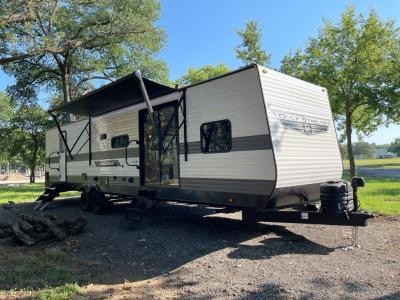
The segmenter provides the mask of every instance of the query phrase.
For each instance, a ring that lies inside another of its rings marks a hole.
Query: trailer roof
[[[139,84],[134,74],[131,74],[86,94],[72,101],[54,108],[49,111],[52,112],[64,112],[84,116],[93,117],[121,108],[139,103],[144,101]],[[175,89],[153,81],[146,78],[143,78],[150,99],[158,97],[175,91]]]

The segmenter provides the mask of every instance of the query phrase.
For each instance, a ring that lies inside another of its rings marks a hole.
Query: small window
[[[128,145],[129,141],[129,136],[127,135],[122,135],[118,136],[112,137],[111,142],[111,147],[114,148],[124,148]]]
[[[202,124],[200,128],[201,142],[201,151],[204,153],[212,153],[227,152],[231,151],[232,146],[232,142],[231,123],[229,120],[223,120],[219,121],[211,122]]]
[[[107,138],[107,134],[101,134],[100,136],[100,140],[106,140]]]

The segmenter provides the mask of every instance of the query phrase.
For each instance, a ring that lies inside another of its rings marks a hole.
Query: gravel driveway
[[[400,217],[379,217],[371,221],[368,227],[359,229],[361,247],[350,250],[346,247],[351,245],[351,227],[290,224],[259,224],[255,226],[244,225],[240,220],[240,213],[219,214],[212,208],[187,205],[169,204],[164,207],[146,212],[142,223],[128,224],[121,221],[126,213],[122,205],[115,205],[109,214],[101,216],[84,213],[90,223],[84,233],[77,237],[79,246],[72,254],[72,260],[99,265],[104,268],[103,274],[95,274],[93,284],[87,287],[86,291],[93,298],[146,298],[237,299],[354,299],[400,299]],[[76,200],[62,201],[58,200],[49,207],[48,212],[69,216],[81,215]]]

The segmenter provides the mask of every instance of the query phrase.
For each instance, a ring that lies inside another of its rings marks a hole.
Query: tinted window
[[[122,135],[118,136],[112,137],[111,142],[111,147],[114,148],[124,148],[128,145],[129,141],[129,136],[127,135]]]
[[[232,147],[232,143],[231,122],[228,120],[222,120],[220,121],[211,122],[202,124],[200,128],[201,142],[201,151],[204,153],[208,153],[229,152]]]

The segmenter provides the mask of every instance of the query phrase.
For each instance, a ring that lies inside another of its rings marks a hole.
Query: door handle
[[[140,144],[139,140],[130,140],[126,146],[125,149],[125,156],[126,164],[129,166],[134,166],[138,169],[140,169],[140,165],[138,164],[130,164],[128,161],[128,149],[129,145],[133,142],[135,142],[135,144],[139,145],[139,150],[140,148]]]
[[[59,168],[55,167],[57,168],[51,167],[51,158],[53,154],[57,154],[59,159],[60,157],[59,155],[61,154],[57,151],[54,151],[50,153],[48,157],[48,164],[50,169],[53,169],[59,171]]]

